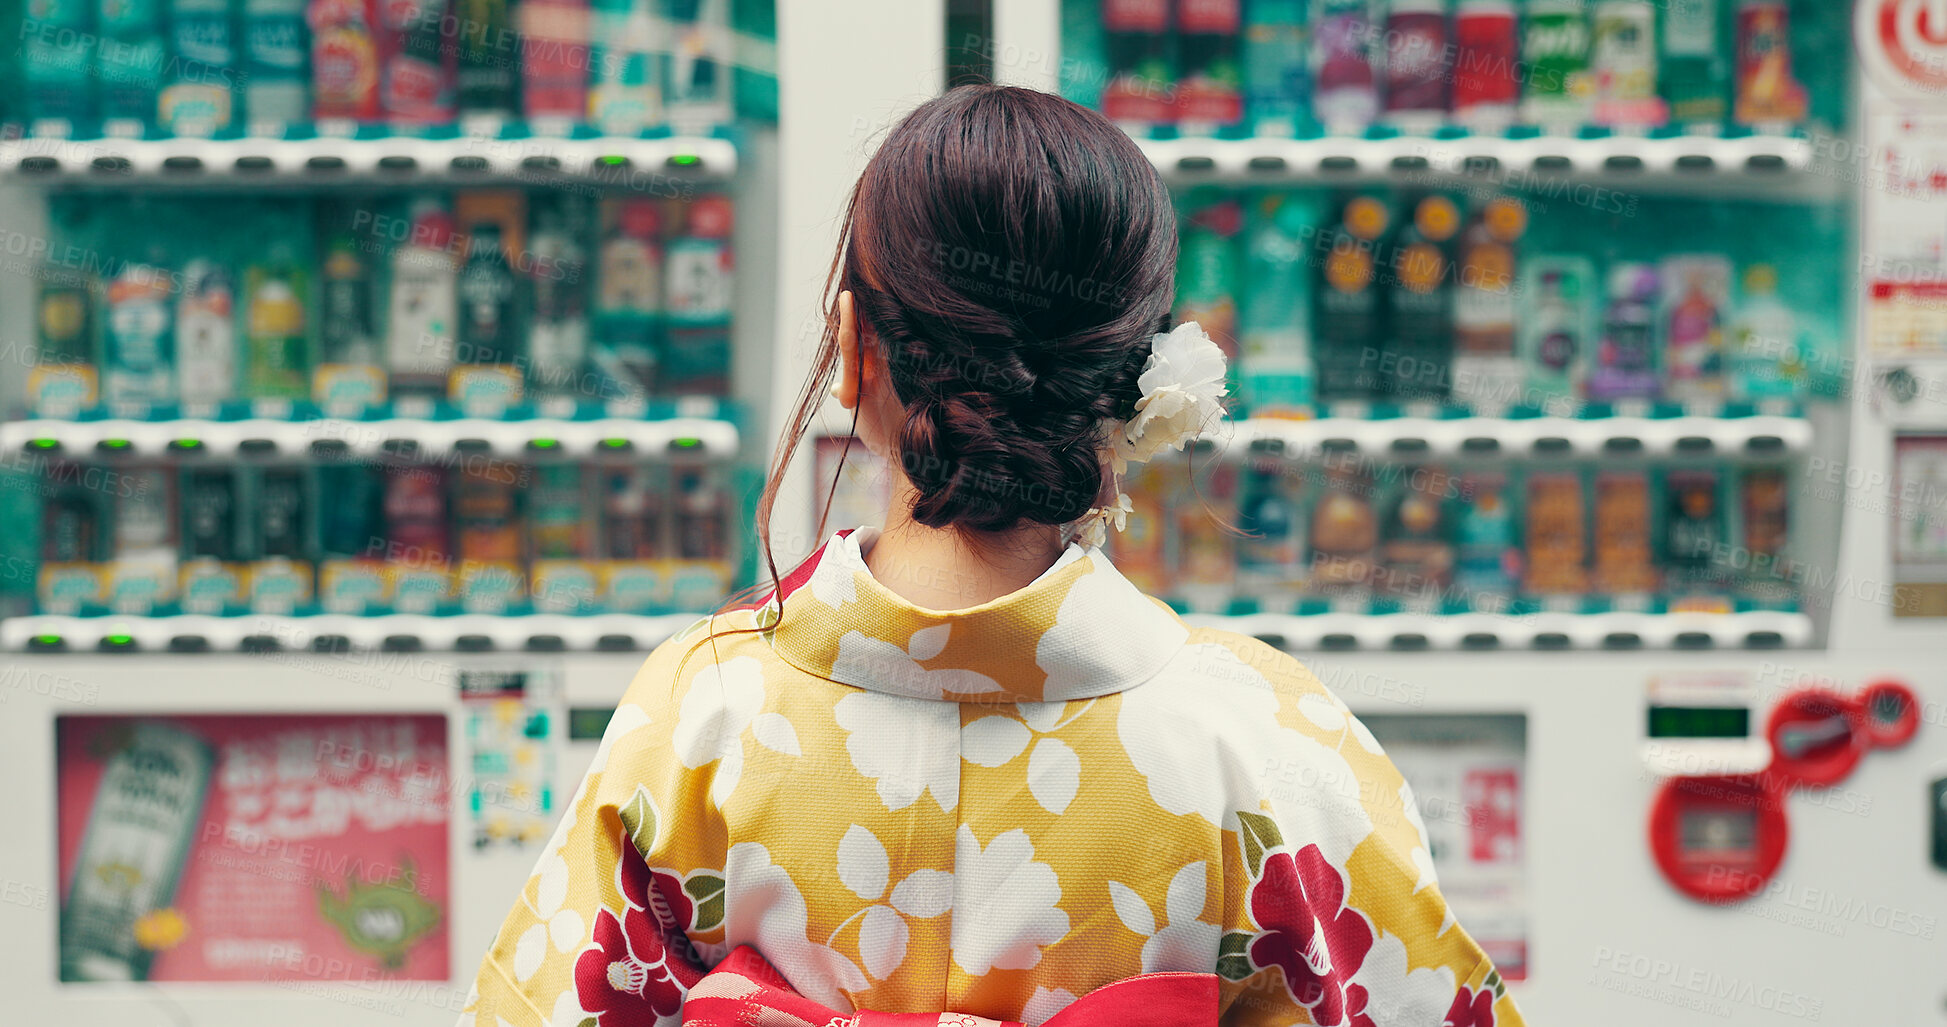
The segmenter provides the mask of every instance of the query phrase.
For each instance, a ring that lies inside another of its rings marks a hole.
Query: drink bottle
[[[1719,0],[1679,0],[1665,7],[1662,30],[1662,52],[1659,59],[1662,92],[1673,123],[1695,131],[1720,131],[1729,109],[1730,79],[1728,62],[1720,42],[1722,9]]]
[[[1169,0],[1102,0],[1102,22],[1106,40],[1109,81],[1102,94],[1102,113],[1113,121],[1137,125],[1161,124],[1173,120],[1178,78],[1168,49],[1171,13]]]
[[[1547,255],[1528,262],[1522,278],[1528,283],[1520,323],[1521,331],[1520,358],[1525,370],[1530,403],[1556,416],[1570,415],[1578,408],[1595,348],[1594,307],[1596,280],[1593,267],[1587,259],[1576,255]]]
[[[424,195],[411,202],[409,238],[392,252],[386,352],[393,393],[436,394],[444,391],[454,359],[457,312],[456,266],[452,251],[453,229],[451,217],[441,200]]]
[[[643,394],[655,386],[661,339],[664,278],[664,252],[661,237],[662,212],[655,201],[643,198],[603,199],[600,218],[603,226],[595,301],[593,360],[605,380],[623,394]]]
[[[211,259],[199,258],[185,266],[183,294],[177,302],[176,323],[178,394],[184,404],[217,404],[235,397],[237,388],[238,350],[236,331],[237,308],[234,281],[229,271]]]
[[[1478,410],[1503,409],[1519,401],[1523,376],[1515,351],[1515,328],[1517,247],[1528,226],[1527,208],[1512,196],[1498,196],[1478,209],[1461,239],[1455,303],[1453,375],[1457,396]]]
[[[1454,16],[1453,32],[1455,51],[1452,96],[1454,120],[1476,132],[1501,133],[1511,126],[1516,118],[1522,75],[1517,14],[1513,0],[1461,0]]]
[[[277,134],[284,126],[307,120],[307,32],[304,0],[244,0],[243,28],[245,81],[243,85],[243,120],[253,134]]]
[[[1243,35],[1243,84],[1245,116],[1258,136],[1290,137],[1309,116],[1309,92],[1308,45],[1305,11],[1307,0],[1256,0],[1245,5]]]
[[[58,122],[70,134],[76,124],[92,119],[95,113],[95,92],[90,80],[91,50],[77,42],[91,32],[97,6],[94,0],[27,0],[21,31],[19,58],[27,114],[37,122]]]
[[[1553,132],[1572,132],[1591,119],[1595,84],[1590,70],[1592,36],[1588,10],[1582,0],[1528,0],[1521,16],[1521,58],[1527,70],[1522,97],[1523,118]]]
[[[456,88],[459,114],[510,119],[518,117],[520,109],[517,96],[520,75],[519,66],[522,52],[508,0],[454,0],[454,11],[458,23]]]
[[[382,21],[376,0],[309,0],[312,117],[321,121],[338,120],[373,121],[381,115],[382,79],[396,70],[390,58],[381,63],[380,37],[394,35],[390,19],[396,13],[393,3],[384,7],[386,21]],[[254,124],[260,120],[261,113],[253,109],[247,113]],[[407,14],[417,9],[408,7]]]
[[[662,392],[724,395],[728,390],[730,367],[729,336],[734,260],[730,238],[735,214],[728,197],[710,195],[697,198],[686,207],[683,232],[669,242],[664,259],[665,285],[663,290],[666,332],[657,372]]]
[[[588,357],[588,311],[589,269],[583,244],[589,225],[586,208],[575,195],[564,193],[535,200],[533,229],[530,237],[532,304],[528,374],[531,387],[537,395],[575,398],[581,394],[583,369]]]
[[[1450,74],[1446,0],[1392,0],[1385,24],[1384,107],[1388,121],[1408,131],[1425,132],[1440,125],[1448,111],[1448,85]]]
[[[265,259],[245,270],[245,372],[244,391],[246,398],[302,398],[309,395],[311,376],[307,329],[309,292],[307,270],[297,262],[291,245],[283,238],[273,238],[265,247]]]
[[[1373,56],[1371,0],[1313,0],[1312,68],[1315,79],[1311,90],[1316,119],[1328,133],[1338,135],[1360,135],[1368,129],[1380,110]]]
[[[530,123],[573,123],[587,117],[590,46],[590,0],[523,0],[517,9],[520,25],[523,78],[520,88],[524,113]]]
[[[163,20],[162,0],[98,0],[96,26],[99,37],[95,52],[95,75],[100,97],[100,112],[105,128],[114,134],[138,133],[156,118],[163,67],[167,61]]]
[[[1455,326],[1454,258],[1453,243],[1460,226],[1460,215],[1453,201],[1441,194],[1415,190],[1405,193],[1399,231],[1388,253],[1387,298],[1391,345],[1379,364],[1380,391],[1402,400],[1443,398],[1449,391]]]
[[[605,135],[631,137],[663,119],[662,90],[668,43],[658,37],[649,0],[590,0],[593,45],[590,52],[587,118]]]
[[[179,136],[207,137],[231,127],[238,57],[232,26],[229,0],[171,0],[169,7],[171,51],[159,99],[158,122],[163,129]]]
[[[1177,98],[1177,115],[1187,131],[1208,132],[1219,126],[1237,123],[1243,116],[1242,74],[1239,62],[1242,25],[1241,0],[1175,0],[1176,25],[1182,72]]]
[[[1316,211],[1294,194],[1270,193],[1261,200],[1246,240],[1239,315],[1240,357],[1237,371],[1241,400],[1251,416],[1289,416],[1308,413],[1313,405],[1315,384],[1310,340],[1311,284],[1309,240]]]
[[[1313,287],[1318,392],[1321,399],[1369,399],[1379,391],[1381,350],[1385,334],[1385,311],[1378,279],[1377,254],[1391,217],[1382,203],[1371,196],[1352,194],[1341,197],[1320,259],[1316,260],[1317,274]]]

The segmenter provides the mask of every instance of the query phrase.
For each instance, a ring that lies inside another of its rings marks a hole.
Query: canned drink
[[[1523,93],[1523,119],[1557,130],[1571,129],[1588,120],[1593,87],[1589,70],[1591,35],[1589,18],[1581,0],[1530,0],[1521,21],[1521,58],[1527,70]]]
[[[1456,120],[1478,131],[1504,131],[1514,121],[1519,93],[1519,42],[1516,12],[1511,0],[1463,0],[1454,20],[1455,65],[1453,75],[1453,107]]]
[[[1372,20],[1368,0],[1318,0],[1315,10],[1312,63],[1314,74],[1313,97],[1315,117],[1328,133],[1343,135],[1363,134],[1378,113],[1378,95],[1371,51]]]
[[[1396,0],[1387,18],[1385,36],[1385,108],[1389,121],[1429,127],[1443,118],[1447,109],[1448,49],[1447,22],[1444,0]]]

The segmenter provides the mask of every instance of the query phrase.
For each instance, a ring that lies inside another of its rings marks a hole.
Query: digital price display
[[[1734,739],[1749,738],[1750,732],[1751,710],[1747,707],[1706,707],[1652,706],[1648,709],[1647,736],[1653,739],[1683,738]]]

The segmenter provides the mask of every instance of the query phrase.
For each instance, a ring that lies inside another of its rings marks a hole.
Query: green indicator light
[[[702,446],[702,440],[694,437],[685,437],[672,440],[672,445],[677,448],[684,449],[696,448]]]
[[[549,439],[535,439],[530,443],[534,448],[541,449],[550,449],[555,447],[559,444],[555,440]]]
[[[125,634],[110,634],[105,640],[112,645],[126,645],[132,642],[132,636]]]
[[[32,440],[31,445],[36,448],[43,449],[53,449],[59,446],[58,440],[51,438],[39,438]]]
[[[200,440],[192,439],[181,439],[176,443],[180,448],[187,449],[191,449],[200,448],[202,444]]]
[[[609,448],[626,448],[629,444],[628,439],[618,438],[609,438],[602,440],[602,445]]]
[[[677,154],[670,157],[670,162],[675,165],[684,166],[694,165],[700,163],[700,157],[693,154]]]
[[[62,636],[50,634],[35,635],[34,641],[39,644],[50,646],[60,644]]]
[[[112,449],[120,449],[129,447],[131,444],[128,440],[122,439],[110,439],[104,441],[103,445]]]
[[[599,159],[604,165],[617,166],[622,165],[627,163],[627,158],[620,156],[605,156]]]

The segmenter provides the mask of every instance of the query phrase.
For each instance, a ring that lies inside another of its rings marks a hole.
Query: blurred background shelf
[[[1287,458],[1305,458],[1326,451],[1354,451],[1403,459],[1564,457],[1657,458],[1695,456],[1778,458],[1805,452],[1813,440],[1812,422],[1797,416],[1756,415],[1734,418],[1679,416],[1660,418],[1625,416],[1586,419],[1549,417],[1518,419],[1483,417],[1436,418],[1407,416],[1374,421],[1341,415],[1313,420],[1257,418],[1231,422],[1227,453],[1241,454],[1256,446],[1276,444]]]
[[[0,424],[0,451],[22,451],[87,457],[101,453],[148,457],[205,453],[215,456],[326,455],[373,456],[404,451],[424,454],[456,450],[483,451],[505,457],[555,455],[572,458],[610,453],[643,456],[672,452],[698,457],[728,458],[738,453],[740,433],[734,421],[713,418],[675,417],[657,420],[613,418],[582,420],[539,418],[520,420],[475,419],[429,420],[405,418],[365,421],[334,419],[300,420],[251,419],[230,421],[184,419],[152,422],[117,419],[89,421],[28,420]]]
[[[66,139],[33,137],[0,142],[0,174],[18,182],[57,181],[64,185],[88,184],[122,187],[137,181],[154,185],[327,184],[343,182],[405,184],[433,182],[562,184],[571,182],[639,189],[654,176],[693,181],[725,181],[737,175],[738,147],[729,137],[676,135],[661,138],[567,137],[476,135],[430,138],[401,135],[320,137],[299,139],[240,138],[236,139]]]
[[[0,621],[0,650],[15,652],[205,653],[210,652],[495,652],[624,652],[650,649],[699,619],[701,612],[660,615],[548,615],[504,616],[478,615],[432,616],[399,614],[379,616],[320,615],[300,617],[257,615],[233,617],[194,615],[159,617],[75,617],[40,615]]]
[[[1336,613],[1308,614],[1187,615],[1189,623],[1249,634],[1276,647],[1294,652],[1372,650],[1416,651],[1495,650],[1590,650],[1800,649],[1812,643],[1815,628],[1807,614],[1778,611],[1751,611],[1731,613],[1539,613],[1521,616],[1474,613],[1450,615],[1405,613],[1384,615]]]

